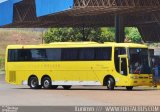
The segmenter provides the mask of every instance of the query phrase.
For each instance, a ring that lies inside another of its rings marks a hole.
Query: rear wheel
[[[68,90],[73,86],[69,85],[64,85],[66,86],[61,86],[66,90]]]
[[[44,89],[51,89],[52,87],[52,83],[50,78],[48,77],[44,77],[42,81],[42,85]]]
[[[128,90],[132,90],[133,88],[133,86],[126,86],[127,91]]]
[[[115,82],[113,78],[111,77],[110,76],[107,80],[107,83],[106,83],[108,90],[114,90],[115,84]]]
[[[32,77],[28,80],[30,81],[28,82],[31,89],[39,89],[43,86],[39,85],[39,83],[38,78],[36,77]]]

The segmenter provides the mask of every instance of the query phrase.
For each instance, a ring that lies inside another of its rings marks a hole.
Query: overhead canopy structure
[[[111,26],[115,26],[115,20],[117,24],[117,20],[115,17],[120,17],[119,20],[120,25],[127,27],[133,27],[133,26],[138,28],[144,40],[147,41],[157,42],[160,41],[160,0],[7,0],[4,2],[0,3],[0,27],[19,28],[26,27],[24,28],[37,27],[64,27],[68,26],[75,27],[96,27]],[[10,6],[9,10],[5,10],[8,5]]]

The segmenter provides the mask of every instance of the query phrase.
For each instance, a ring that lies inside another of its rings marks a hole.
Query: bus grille
[[[14,71],[10,71],[9,74],[9,82],[16,82],[16,72]]]

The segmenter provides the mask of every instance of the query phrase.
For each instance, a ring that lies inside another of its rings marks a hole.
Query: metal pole
[[[119,35],[119,15],[115,15],[115,29],[116,27],[115,36],[115,40],[118,44],[120,42],[119,39],[120,38]]]
[[[83,42],[85,39],[85,30],[84,25],[82,30],[83,34]]]
[[[125,37],[124,30],[123,16],[121,15],[115,15],[115,29],[116,27],[115,36],[115,40],[117,43],[124,42]]]

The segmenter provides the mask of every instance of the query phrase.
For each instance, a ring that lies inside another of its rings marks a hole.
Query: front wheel
[[[126,86],[127,91],[128,90],[132,90],[133,88],[133,86]]]
[[[115,83],[114,79],[110,77],[110,79],[109,77],[106,84],[107,84],[108,91],[109,90],[114,90],[115,84]]]
[[[68,90],[73,86],[69,85],[64,85],[66,86],[61,86],[66,90]]]

